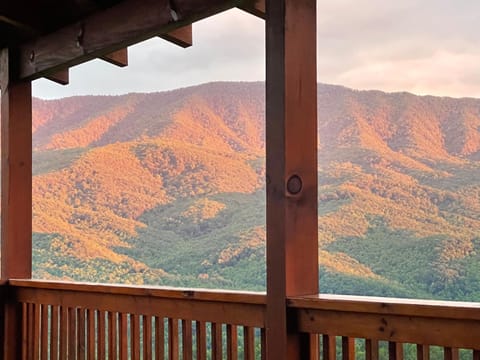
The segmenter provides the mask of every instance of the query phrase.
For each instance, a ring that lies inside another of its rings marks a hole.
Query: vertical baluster
[[[379,356],[378,340],[372,339],[367,339],[365,340],[366,360],[378,360]]]
[[[91,360],[95,360],[96,335],[95,332],[95,310],[91,309],[88,309],[87,312],[86,326],[87,332],[87,349],[88,359]]]
[[[261,360],[266,360],[266,332],[265,328],[261,328]]]
[[[97,359],[101,360],[106,358],[106,354],[105,350],[106,344],[105,337],[106,339],[106,324],[105,317],[106,315],[104,311],[97,310],[99,311],[96,312],[97,318],[97,322],[96,320],[97,326]]]
[[[319,360],[319,352],[320,346],[319,335],[317,334],[309,334],[309,359],[312,360]]]
[[[75,359],[77,344],[77,337],[76,333],[77,325],[77,313],[76,308],[68,308],[68,359],[71,360],[70,359],[74,360]]]
[[[128,318],[127,314],[121,313],[119,316],[119,350],[120,360],[127,360],[128,358]]]
[[[182,352],[183,356],[182,359],[185,360],[189,360],[193,358],[193,352],[192,348],[193,344],[192,329],[192,321],[190,320],[182,320]]]
[[[336,358],[336,337],[332,335],[322,335],[323,355],[323,360],[335,360]]]
[[[345,360],[355,360],[355,339],[350,337],[344,337],[346,336],[342,337],[342,359]]]
[[[59,328],[60,343],[59,356],[60,360],[67,359],[68,355],[68,328],[69,330],[68,323],[68,310],[65,306],[61,306],[59,312],[60,310],[60,330]]]
[[[28,356],[27,354],[28,338],[28,307],[27,303],[22,303],[22,360],[27,360]],[[3,322],[1,321],[0,321],[1,324]]]
[[[389,350],[389,360],[403,360],[403,344],[401,343],[393,342],[389,342],[389,346],[388,344]]]
[[[165,356],[165,328],[164,319],[161,317],[155,317],[155,354],[156,360],[164,360]]]
[[[480,360],[480,350],[473,350],[473,360]]]
[[[236,360],[238,356],[237,354],[238,350],[238,341],[237,326],[235,325],[228,324],[227,327],[227,359],[230,360]]]
[[[417,352],[417,360],[429,360],[430,358],[430,349],[429,345],[416,344],[418,345],[416,346]]]
[[[139,315],[133,314],[130,317],[131,339],[130,337],[131,343],[131,358],[135,360],[139,360],[140,358],[140,324]]]
[[[211,326],[212,349],[212,360],[221,360],[222,358],[222,325],[217,323],[212,323]]]
[[[27,325],[27,351],[26,351],[28,359],[32,359],[34,354],[34,323],[35,313],[34,304],[28,302],[27,307],[27,315],[28,313],[27,320],[28,318]]]
[[[55,360],[58,358],[59,336],[59,310],[60,310],[58,306],[53,306],[53,305],[49,308],[51,308],[51,319],[50,332],[51,336],[50,345],[50,358],[51,360]]]
[[[48,313],[49,307],[47,304],[41,304],[43,305],[39,305],[41,309],[41,318],[40,329],[41,335],[40,348],[41,360],[47,360],[49,348],[48,349],[49,339],[49,317]]]
[[[254,360],[255,358],[255,354],[254,333],[254,328],[250,327],[244,326],[244,359],[247,360]]]
[[[154,358],[153,357],[152,348],[152,317],[148,315],[147,316],[143,316],[143,357],[145,360]]]
[[[197,350],[196,348],[197,356],[197,360],[206,360],[206,323],[201,321],[196,321],[196,340]]]
[[[41,308],[40,304],[34,304],[34,333],[33,346],[34,344],[33,351],[33,355],[35,360],[39,359],[40,351],[40,324],[41,312]]]
[[[458,360],[459,358],[459,350],[458,348],[446,347],[444,349],[444,360]]]
[[[117,347],[118,341],[117,332],[118,314],[115,312],[108,312],[108,354],[109,360],[117,360],[118,356]]]
[[[77,308],[77,360],[85,360],[85,352],[86,350],[85,343],[86,332],[85,325],[86,327],[85,309],[81,308]]]
[[[169,356],[169,360],[178,360],[179,349],[178,342],[178,320],[169,318],[168,321],[168,333],[169,345],[168,350]]]

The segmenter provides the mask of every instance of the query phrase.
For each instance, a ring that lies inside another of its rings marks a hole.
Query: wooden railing
[[[265,294],[103,285],[21,280],[11,280],[7,286],[0,287],[0,291],[7,290],[9,302],[18,305],[22,345],[22,359],[48,360],[125,359],[265,359],[265,321],[266,299]],[[327,295],[288,298],[287,305],[291,331],[310,334],[320,344],[318,354],[313,354],[312,358],[325,360],[382,359],[437,359],[454,360],[458,358],[480,360],[480,303],[470,303]]]
[[[19,280],[11,280],[8,285],[11,296],[21,307],[22,359],[48,360],[121,359],[244,359],[264,358],[265,295],[257,293],[222,292],[124,286]]]
[[[424,360],[431,358],[450,360],[458,359],[461,350],[463,358],[480,360],[480,303],[448,302],[385,298],[327,295],[319,295],[291,298],[287,301],[291,317],[296,319],[297,331],[320,336],[321,359],[326,360],[333,360],[337,358],[348,360],[363,358],[367,360],[384,359],[399,360],[405,358]],[[365,356],[356,353],[356,349],[361,349]]]

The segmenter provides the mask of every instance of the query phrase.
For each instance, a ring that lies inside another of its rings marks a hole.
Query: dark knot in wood
[[[295,195],[301,192],[303,184],[301,179],[298,175],[294,175],[290,177],[287,182],[287,190],[290,194]]]

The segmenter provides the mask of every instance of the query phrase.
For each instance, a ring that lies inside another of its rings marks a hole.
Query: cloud
[[[477,29],[480,18],[480,2],[476,0],[421,0],[386,1],[382,0],[318,0],[318,81],[339,84],[359,89],[371,88],[389,91],[409,91],[422,94],[480,97],[480,33]],[[236,9],[194,24],[194,47],[187,49],[182,49],[159,39],[153,39],[130,48],[130,66],[126,69],[121,69],[96,61],[71,69],[71,85],[63,88],[43,80],[35,82],[34,95],[44,97],[60,97],[75,94],[111,93],[115,94],[136,91],[158,91],[218,80],[263,80],[265,76],[264,65],[264,22]]]

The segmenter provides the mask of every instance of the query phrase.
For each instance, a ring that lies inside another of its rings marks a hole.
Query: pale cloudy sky
[[[419,94],[480,97],[480,0],[318,0],[318,80],[324,83],[339,84],[358,89],[378,89],[388,91],[408,91]],[[55,98],[81,94],[118,94],[130,92],[148,92],[165,90],[218,80],[264,80],[264,22],[238,10],[233,10],[194,24],[194,46],[188,49],[182,49],[157,38],[131,47],[128,68],[121,69],[97,60],[71,69],[71,84],[64,87],[40,79],[34,83],[34,96],[46,98]]]

